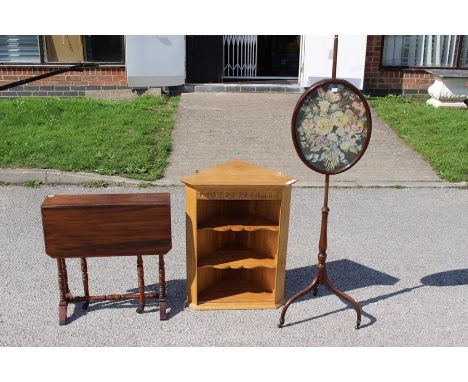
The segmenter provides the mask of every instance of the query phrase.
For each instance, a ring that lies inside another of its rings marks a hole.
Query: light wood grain
[[[276,308],[284,304],[284,280],[286,251],[288,231],[290,189],[294,179],[241,161],[230,161],[224,164],[183,179],[186,186],[187,232],[187,246],[188,302],[192,308],[201,310],[210,309],[259,309]]]
[[[254,232],[247,232],[245,236],[246,241],[241,242],[248,248],[252,248],[255,252],[264,254],[264,257],[273,258],[277,261],[278,249],[278,231],[256,231]]]
[[[278,256],[276,272],[276,291],[275,302],[278,304],[284,301],[285,275],[286,259],[289,225],[291,191],[291,187],[284,187],[283,192],[280,216],[280,229],[278,237]]]
[[[240,302],[231,303],[227,302],[215,302],[211,301],[202,303],[198,305],[192,304],[189,305],[191,309],[198,311],[217,310],[239,310],[272,309],[276,309],[280,307],[284,304],[284,300],[278,304],[273,301],[251,301],[246,299]]]
[[[282,175],[281,173],[267,169],[239,160],[232,160],[211,168],[199,171],[195,175],[183,177],[181,180],[185,184],[191,186],[197,186],[210,185],[217,186],[221,185],[232,186],[272,186],[285,185],[289,182],[295,182],[294,178]]]
[[[220,269],[243,269],[241,268],[250,269],[262,267],[271,268],[276,268],[275,260],[271,258],[266,258],[263,254],[257,253],[251,249],[239,248],[235,248],[221,249],[210,254],[209,255],[198,260],[198,268],[209,267]]]
[[[281,202],[280,200],[198,200],[197,204],[198,208],[198,228],[213,224],[211,221],[225,220],[233,223],[237,221],[239,225],[248,225],[250,224],[244,224],[243,220],[254,222],[250,225],[269,225],[275,226],[279,225],[279,213]]]
[[[220,303],[231,304],[242,303],[247,301],[252,302],[274,302],[274,297],[272,292],[264,289],[258,285],[254,281],[232,276],[232,277],[225,278],[200,293],[199,298],[199,303]]]
[[[198,225],[198,230],[231,231],[259,231],[263,230],[274,231],[279,231],[279,226],[272,221],[260,216],[250,215],[241,216],[237,215],[221,215],[217,216],[214,216],[202,222]]]
[[[281,200],[282,190],[283,185],[279,186],[225,186],[221,185],[211,186],[197,186],[197,198],[200,200],[208,199],[209,200]]]
[[[241,250],[244,249],[249,249],[257,253],[263,257],[271,258],[275,259],[277,254],[278,232],[274,231],[220,231],[198,230],[197,239],[197,260],[210,255],[220,249],[228,249],[237,248]]]
[[[186,252],[187,288],[187,303],[197,304],[197,265],[196,261],[197,257],[197,207],[196,190],[189,187],[185,187],[186,226]]]

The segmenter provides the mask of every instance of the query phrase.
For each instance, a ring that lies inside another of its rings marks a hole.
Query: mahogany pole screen
[[[368,146],[371,134],[371,119],[369,107],[365,99],[358,89],[345,80],[327,79],[318,82],[305,92],[296,105],[292,120],[292,138],[297,152],[300,158],[308,167],[317,172],[331,175],[340,173],[349,169],[359,161]]]
[[[294,110],[291,124],[292,138],[297,154],[307,167],[325,176],[324,203],[322,210],[322,217],[317,270],[315,275],[308,286],[291,297],[284,306],[280,318],[279,327],[283,326],[287,309],[292,302],[311,291],[316,295],[318,285],[323,285],[336,295],[349,303],[357,312],[356,330],[360,327],[361,317],[361,311],[358,303],[349,296],[332,285],[327,275],[326,266],[327,233],[329,176],[347,171],[359,161],[366,150],[370,140],[372,124],[370,111],[367,101],[358,89],[346,80],[336,79],[338,37],[335,35],[332,78],[319,81],[310,87],[300,98]]]

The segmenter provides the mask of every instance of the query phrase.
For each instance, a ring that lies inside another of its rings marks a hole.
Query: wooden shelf
[[[272,221],[263,217],[255,215],[221,215],[217,216],[211,217],[199,223],[198,230],[230,231],[257,231],[262,230],[279,231],[279,225]]]
[[[268,291],[263,289],[253,282],[239,277],[230,277],[224,279],[201,292],[198,297],[198,304],[236,304],[238,308],[238,304],[248,302],[253,305],[257,303],[274,303],[274,295],[272,291]]]
[[[191,176],[182,179],[185,185],[187,280],[187,304],[195,310],[226,309],[274,309],[284,304],[284,286],[291,189],[294,179],[266,169],[238,160],[234,160],[207,170],[202,170]]]
[[[276,268],[276,261],[272,258],[267,258],[263,255],[258,253],[251,249],[243,248],[222,248],[208,255],[198,259],[198,268],[209,267],[219,269],[252,269],[261,267],[270,268]]]

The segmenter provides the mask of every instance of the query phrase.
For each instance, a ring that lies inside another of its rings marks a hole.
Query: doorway
[[[237,81],[258,81],[262,82],[266,80],[275,81],[297,81],[299,71],[300,35],[191,35],[186,37],[186,73],[187,83],[209,83]]]
[[[264,80],[297,79],[299,70],[300,35],[223,35],[223,80]]]

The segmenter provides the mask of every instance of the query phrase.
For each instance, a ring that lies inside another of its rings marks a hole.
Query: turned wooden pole
[[[125,294],[121,294],[99,295],[95,296],[91,295],[87,298],[83,296],[75,296],[68,299],[68,301],[73,303],[80,302],[88,300],[93,302],[110,301],[116,301],[134,299],[140,299],[140,293],[127,293]],[[158,298],[159,294],[158,292],[146,292],[144,295],[146,299],[151,299]]]
[[[160,316],[160,320],[165,320],[166,318],[166,308],[165,287],[165,270],[164,255],[159,254],[159,302]]]
[[[325,177],[324,197],[324,201],[322,209],[321,232],[320,237],[319,248],[319,252],[326,255],[327,243],[327,222],[329,210],[328,206],[329,184],[329,176],[328,173]]]
[[[60,302],[66,302],[67,299],[66,294],[66,287],[63,268],[64,270],[63,263],[64,265],[63,259],[59,258],[57,258],[57,266],[58,272],[57,274],[58,278],[58,282],[60,297]]]
[[[324,198],[324,202],[323,206],[321,210],[322,215],[321,224],[320,238],[319,243],[319,253],[318,258],[319,264],[324,264],[326,260],[327,240],[327,225],[329,210],[328,205],[329,183],[329,176],[327,173],[325,180]]]
[[[323,206],[321,210],[322,215],[321,222],[321,227],[319,245],[318,263],[317,268],[318,281],[314,287],[313,291],[313,295],[316,296],[318,292],[318,285],[324,282],[325,276],[325,265],[327,254],[326,255],[327,245],[327,226],[329,210],[328,205],[329,183],[329,175],[327,174],[325,178],[324,198],[324,202]]]
[[[338,35],[335,35],[334,38],[333,58],[332,75],[332,79],[336,79],[337,60],[338,48]]]
[[[65,280],[64,275],[64,265],[65,261],[61,258],[57,258],[58,283],[60,295],[59,308],[59,325],[65,325],[67,320],[67,302],[68,304],[67,296]]]
[[[87,261],[84,257],[80,259],[81,266],[82,278],[84,292],[85,302],[82,307],[82,308],[86,310],[88,308],[89,304],[89,291],[88,276]]]
[[[141,255],[140,255],[138,256],[137,257],[137,268],[138,278],[139,300],[139,308],[136,309],[137,313],[141,313],[144,311],[145,305],[145,290],[144,275],[143,260]]]
[[[63,277],[64,283],[65,292],[67,295],[70,294],[70,291],[68,283],[68,274],[67,269],[66,262],[64,258],[61,259]]]

